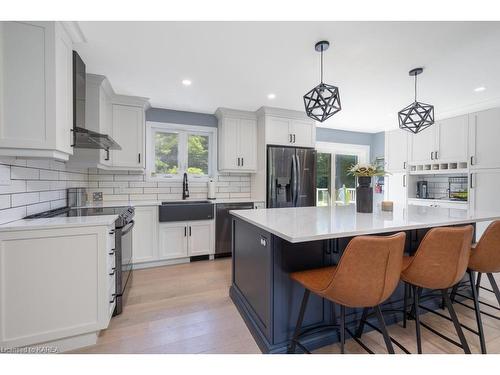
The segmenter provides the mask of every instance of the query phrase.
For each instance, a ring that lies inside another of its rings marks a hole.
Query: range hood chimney
[[[121,150],[121,148],[109,135],[103,134],[87,129],[85,125],[85,112],[86,90],[86,73],[85,64],[76,51],[73,51],[73,144],[72,146],[76,148],[93,149],[103,149],[107,151],[112,150]]]

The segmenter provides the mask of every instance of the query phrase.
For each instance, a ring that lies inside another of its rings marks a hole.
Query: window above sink
[[[210,127],[152,122],[147,122],[146,127],[146,156],[146,172],[148,180],[157,181],[170,181],[181,180],[184,173],[188,174],[189,178],[202,181],[207,181],[209,177],[214,175],[216,168],[216,128]]]

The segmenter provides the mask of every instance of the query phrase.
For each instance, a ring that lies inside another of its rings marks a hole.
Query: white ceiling
[[[326,38],[332,45],[325,53],[325,82],[340,87],[342,110],[322,125],[347,130],[374,132],[397,127],[397,111],[413,101],[413,80],[407,74],[411,68],[422,66],[426,69],[419,77],[419,100],[435,105],[436,119],[500,104],[500,22],[136,22],[78,22],[88,42],[75,46],[86,63],[88,72],[107,75],[117,93],[148,97],[152,106],[212,114],[218,106],[246,110],[255,110],[264,105],[303,110],[302,95],[319,83],[319,54],[313,50],[315,42]],[[192,79],[192,86],[186,87],[181,84],[182,79]],[[480,85],[488,88],[481,93],[472,90]],[[269,93],[277,94],[273,101],[266,98]]]

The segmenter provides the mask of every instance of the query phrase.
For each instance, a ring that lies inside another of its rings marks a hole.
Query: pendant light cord
[[[320,62],[321,67],[320,72],[321,70],[320,77],[320,82],[323,83],[323,47],[321,47],[321,59],[320,57],[321,64]]]
[[[414,87],[415,98],[414,100],[416,103],[417,99],[417,74],[415,74]]]

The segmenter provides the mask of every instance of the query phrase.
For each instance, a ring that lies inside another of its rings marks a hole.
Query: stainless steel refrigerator
[[[275,146],[268,146],[267,151],[267,208],[315,206],[316,204],[315,192],[316,180],[316,150],[308,148],[282,147]]]

